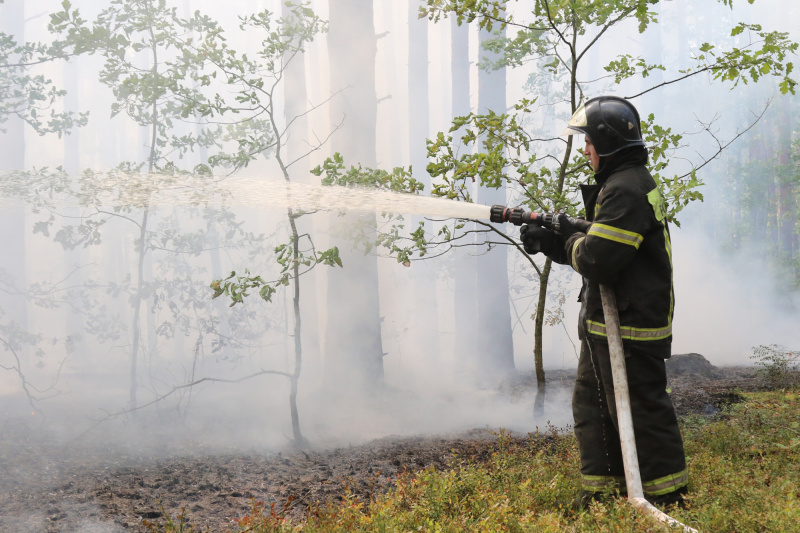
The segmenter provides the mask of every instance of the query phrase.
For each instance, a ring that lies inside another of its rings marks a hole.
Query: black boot
[[[607,503],[611,501],[614,495],[607,492],[594,492],[583,490],[575,497],[572,503],[572,510],[575,512],[580,512],[586,510],[592,503],[597,502]]]
[[[674,491],[661,495],[653,497],[649,496],[645,496],[647,500],[654,505],[665,507],[675,505],[681,508],[685,507],[684,495],[687,494],[688,490],[686,486],[684,486]]]

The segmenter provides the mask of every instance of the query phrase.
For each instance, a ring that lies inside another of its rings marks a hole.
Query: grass
[[[242,518],[236,531],[257,533],[382,531],[472,532],[603,532],[664,531],[664,526],[634,511],[623,499],[592,505],[588,511],[574,514],[569,504],[579,488],[577,447],[573,436],[553,433],[518,440],[500,432],[496,448],[486,462],[461,464],[447,471],[426,470],[398,477],[395,489],[367,503],[348,495],[341,501],[312,510],[304,521],[293,522],[284,518],[283,512],[255,503],[251,514]],[[669,509],[671,516],[701,531],[745,533],[796,531],[800,522],[800,394],[798,390],[745,394],[745,402],[730,406],[715,417],[693,417],[681,420],[690,472],[690,492],[685,509]],[[169,533],[194,531],[178,518],[166,524],[152,525],[150,530]]]

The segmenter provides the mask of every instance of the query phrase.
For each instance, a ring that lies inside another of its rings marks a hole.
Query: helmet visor
[[[588,124],[585,106],[581,105],[573,114],[565,130],[559,135],[566,136],[585,133],[584,129]]]

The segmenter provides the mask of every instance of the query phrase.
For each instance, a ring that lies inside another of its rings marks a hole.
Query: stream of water
[[[450,218],[489,219],[490,207],[447,199],[359,187],[324,186],[300,183],[289,183],[281,179],[262,177],[236,177],[224,179],[200,175],[165,176],[158,174],[145,174],[112,172],[91,174],[90,179],[81,181],[81,192],[77,194],[51,193],[45,177],[36,178],[27,173],[11,173],[1,175],[2,185],[0,206],[12,204],[45,205],[56,208],[85,206],[108,207],[181,206],[248,206],[281,209],[291,208],[306,211],[354,211],[421,215]]]

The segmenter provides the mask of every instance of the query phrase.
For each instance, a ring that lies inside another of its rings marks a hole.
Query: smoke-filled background
[[[326,195],[321,179],[344,180],[351,165],[382,171],[353,173],[370,185],[428,195],[450,175],[430,176],[427,140],[453,135],[457,153],[479,153],[479,147],[458,145],[458,133],[448,133],[456,116],[512,113],[520,99],[531,99],[522,127],[535,139],[557,138],[571,115],[569,92],[543,59],[500,65],[497,47],[516,30],[420,18],[418,1],[316,0],[294,9],[275,1],[142,0],[137,2],[6,0],[0,4],[0,30],[16,44],[3,47],[0,168],[6,172],[0,213],[3,250],[0,266],[0,404],[4,418],[33,417],[65,430],[69,439],[138,421],[147,436],[191,432],[209,443],[271,447],[301,436],[317,443],[357,441],[394,433],[439,432],[486,426],[534,430],[532,369],[539,276],[520,250],[482,225],[419,211],[411,198],[398,198],[393,214],[372,210],[368,197],[341,204]],[[677,0],[656,4],[657,19],[641,34],[636,19],[614,25],[582,60],[577,74],[587,98],[602,94],[629,96],[663,85],[632,100],[642,114],[677,135],[663,179],[696,171],[704,201],[691,201],[672,226],[676,299],[673,353],[702,353],[715,365],[747,365],[754,345],[798,346],[800,268],[798,102],[775,75],[732,84],[705,72],[668,85],[717,51],[762,46],[754,28],[732,37],[729,30],[741,21],[800,40],[799,8],[793,0],[732,3]],[[541,347],[545,372],[575,368],[577,361],[577,276],[556,265],[549,281]],[[468,179],[457,196],[484,205],[525,203],[512,181],[496,188]],[[602,67],[625,53],[665,67],[618,82]],[[273,201],[287,180],[320,191],[312,206]],[[569,424],[568,391],[552,391],[546,419]],[[420,222],[431,243],[451,231],[461,239],[409,255]],[[564,141],[532,143],[542,165],[564,154]],[[245,195],[225,194],[227,181],[243,178],[254,184]],[[163,189],[183,187],[182,201],[171,205]],[[522,21],[530,6],[523,2],[508,7]],[[515,240],[519,233],[512,226],[499,229]],[[234,300],[247,283],[249,296]],[[584,42],[600,33],[591,27]]]

